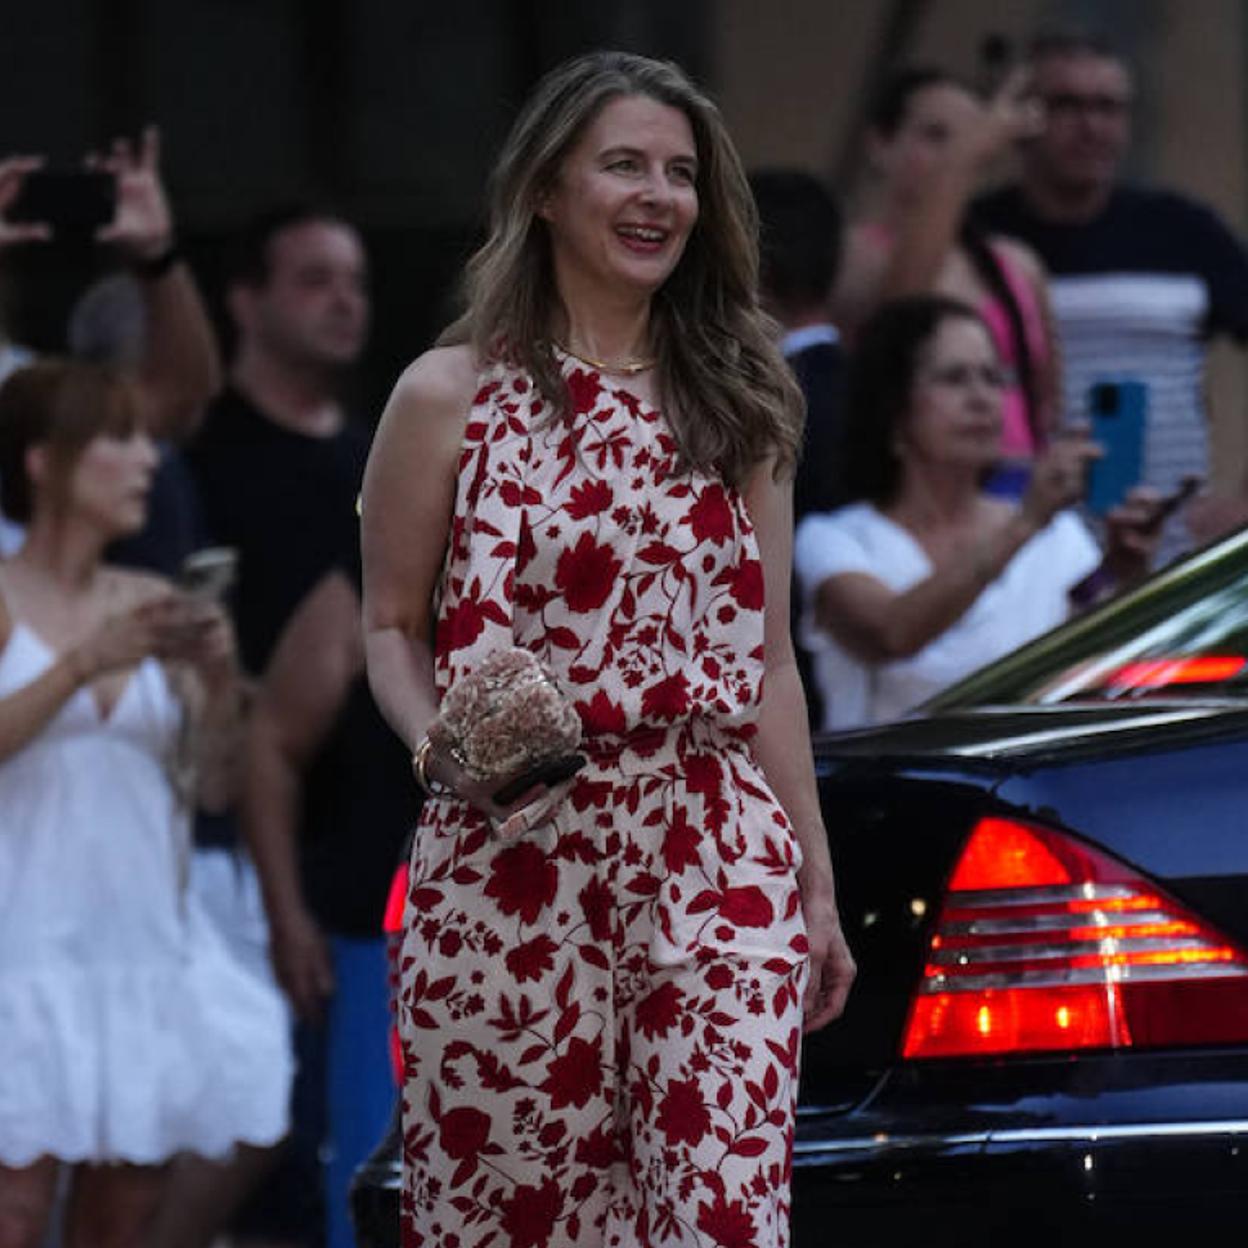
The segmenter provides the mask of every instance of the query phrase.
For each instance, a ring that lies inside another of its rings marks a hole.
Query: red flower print
[[[594,1168],[607,1168],[618,1158],[618,1152],[614,1136],[607,1126],[599,1126],[588,1136],[581,1139],[576,1145],[575,1160],[579,1164]]]
[[[454,929],[446,929],[441,932],[438,943],[440,953],[443,957],[452,958],[458,953],[462,943],[462,935]]]
[[[574,548],[565,549],[558,559],[555,575],[555,585],[563,593],[568,609],[573,612],[588,612],[597,610],[605,603],[623,565],[615,556],[610,546],[600,546],[589,532],[583,532]]]
[[[656,1125],[663,1132],[669,1147],[683,1142],[693,1146],[698,1145],[711,1128],[710,1114],[705,1104],[696,1079],[669,1080],[667,1091],[660,1103]]]
[[[769,900],[759,887],[750,885],[724,889],[718,908],[720,916],[737,927],[763,928],[772,923],[774,916],[774,910]]]
[[[723,991],[731,987],[735,981],[735,976],[731,967],[724,962],[718,962],[709,967],[704,977],[705,982],[708,987],[716,991]]]
[[[480,635],[484,628],[485,618],[478,602],[465,598],[448,611],[439,630],[439,640],[445,634],[447,651],[453,651],[470,646]]]
[[[671,981],[665,981],[639,1003],[636,1009],[636,1024],[638,1031],[652,1040],[666,1035],[679,1019],[683,993]]]
[[[579,894],[578,899],[590,927],[591,936],[595,941],[606,942],[610,940],[612,932],[612,922],[613,900],[610,888],[601,880],[594,878],[589,881]]]
[[[526,514],[522,519],[518,535],[515,568],[517,574],[523,573],[537,552],[531,528]]]
[[[765,600],[763,571],[761,563],[756,560],[744,560],[734,571],[730,591],[732,598],[743,608],[749,610],[763,610]]]
[[[477,1156],[488,1141],[491,1119],[487,1114],[473,1107],[458,1107],[442,1115],[439,1131],[439,1143],[444,1152],[452,1159],[460,1161]]]
[[[571,406],[574,413],[588,413],[593,410],[602,391],[602,387],[596,374],[577,369],[571,372],[566,379]]]
[[[665,832],[662,849],[663,858],[668,871],[674,874],[689,866],[701,866],[699,849],[701,838],[700,830],[690,822],[684,807],[678,807],[674,812],[672,821]]]
[[[536,845],[528,842],[521,842],[503,850],[495,856],[491,865],[491,876],[485,888],[485,895],[494,898],[502,914],[518,914],[524,923],[533,923],[543,909],[553,903],[558,883],[558,869]]]
[[[606,511],[613,503],[613,493],[610,486],[602,480],[592,480],[574,486],[569,492],[569,501],[563,510],[573,519],[582,520]]]
[[[581,718],[584,731],[589,736],[607,735],[622,736],[627,730],[627,722],[623,709],[618,703],[611,700],[603,690],[598,690],[589,702],[576,702],[574,706]]]
[[[674,721],[687,715],[689,704],[689,682],[683,672],[678,672],[650,686],[643,691],[642,700],[643,715],[648,719]]]
[[[510,1237],[509,1248],[547,1248],[551,1244],[555,1224],[562,1210],[563,1198],[559,1185],[552,1179],[546,1177],[540,1186],[520,1185],[516,1187],[506,1205],[506,1210],[502,1219],[502,1228]]]
[[[753,1223],[742,1200],[727,1202],[723,1194],[717,1194],[712,1203],[699,1205],[697,1228],[710,1236],[714,1243],[722,1248],[756,1248],[755,1229]]]
[[[546,972],[553,970],[553,955],[559,947],[547,936],[543,934],[532,940],[515,947],[506,954],[505,965],[517,982],[522,983],[531,980],[540,980]]]
[[[546,1078],[539,1087],[550,1095],[550,1109],[562,1109],[572,1104],[581,1109],[602,1089],[603,1073],[599,1041],[590,1042],[574,1037],[568,1042],[566,1051],[548,1064]]]
[[[687,513],[687,521],[690,525],[694,536],[699,543],[709,541],[719,546],[734,535],[734,517],[723,487],[718,484],[711,484],[703,492]]]

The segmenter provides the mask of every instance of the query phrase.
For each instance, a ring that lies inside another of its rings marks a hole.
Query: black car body
[[[820,793],[836,864],[843,924],[860,969],[844,1018],[806,1040],[793,1176],[793,1242],[799,1248],[917,1244],[1101,1244],[1235,1231],[1248,1220],[1248,582],[1248,534],[1237,535],[969,679],[905,723],[815,741]],[[394,1151],[359,1192],[375,1206],[397,1175]]]

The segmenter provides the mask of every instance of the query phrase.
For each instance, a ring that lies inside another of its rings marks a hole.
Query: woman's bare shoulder
[[[407,366],[396,384],[390,404],[404,413],[432,419],[465,416],[472,402],[482,367],[472,348],[468,344],[433,348],[424,353]]]

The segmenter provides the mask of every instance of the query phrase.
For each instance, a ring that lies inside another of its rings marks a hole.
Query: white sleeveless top
[[[185,887],[190,817],[175,795],[168,767],[183,713],[157,660],[140,663],[107,718],[89,687],[79,689],[35,738],[0,762],[0,1164],[22,1167],[45,1153],[69,1161],[160,1163],[182,1150],[221,1157],[237,1143],[274,1144],[286,1131],[290,1063],[285,1008],[274,989],[236,963]],[[32,682],[57,660],[57,653],[28,625],[16,618],[0,659],[0,699]]]

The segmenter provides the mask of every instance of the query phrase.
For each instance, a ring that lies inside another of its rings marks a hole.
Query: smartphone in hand
[[[89,233],[112,222],[116,212],[116,181],[113,173],[88,169],[69,170],[37,169],[24,175],[17,195],[5,214],[10,221],[48,224],[56,232]]]
[[[227,547],[210,547],[193,552],[184,561],[177,580],[178,587],[184,592],[203,601],[221,601],[233,585],[237,569],[237,550]]]
[[[552,787],[572,777],[586,765],[587,760],[583,755],[571,754],[543,762],[502,786],[492,794],[493,800],[501,806],[508,806],[530,789],[539,784]]]
[[[1124,501],[1128,492],[1140,482],[1143,468],[1143,454],[1147,415],[1148,389],[1146,384],[1136,379],[1094,382],[1089,391],[1088,404],[1091,437],[1104,449],[1102,457],[1090,464],[1086,499],[1088,510],[1102,517]]]

